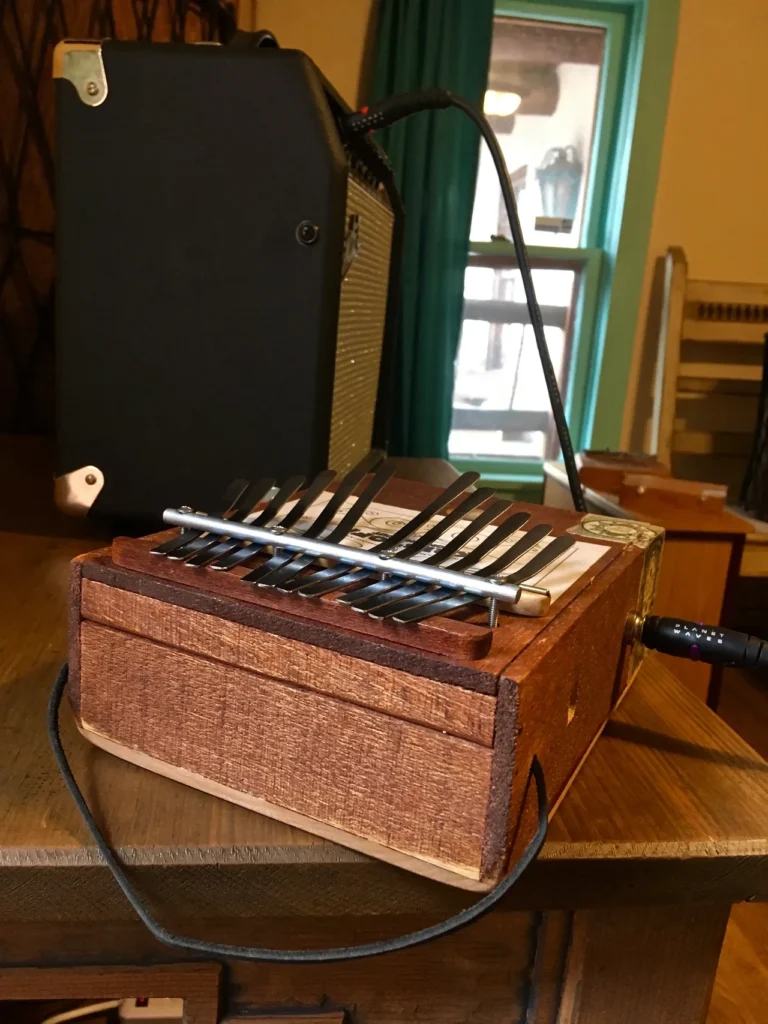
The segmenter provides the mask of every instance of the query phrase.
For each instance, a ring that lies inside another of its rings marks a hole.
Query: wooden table
[[[356,1006],[366,1024],[402,1021],[555,1024],[691,1024],[704,1021],[729,909],[734,902],[768,898],[768,765],[658,663],[650,659],[553,819],[545,850],[499,911],[450,938],[376,960],[321,966],[231,965],[222,976],[225,1012],[291,1006],[324,1007],[320,1019],[341,1021],[338,1008]],[[0,750],[0,968],[0,999],[44,994],[107,995],[128,984],[142,992],[189,994],[193,1024],[214,1024],[216,968],[165,968],[150,984],[134,965],[178,964],[184,957],[154,942],[134,916],[99,860],[58,777],[43,730],[48,689],[64,653],[67,561],[93,544],[84,539],[0,533]],[[440,919],[468,902],[468,894],[418,878],[118,761],[80,740],[66,712],[63,738],[92,807],[155,910],[171,927],[224,941],[269,945],[339,945],[391,935]],[[29,966],[110,965],[109,972],[30,973]]]

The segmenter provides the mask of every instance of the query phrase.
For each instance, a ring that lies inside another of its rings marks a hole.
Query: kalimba
[[[663,531],[643,524],[507,501],[474,486],[477,474],[464,474],[444,491],[397,478],[373,457],[336,483],[330,470],[308,483],[296,476],[276,488],[274,480],[236,481],[211,516],[185,507],[163,513],[172,530],[141,539],[117,538],[111,548],[76,558],[72,571],[70,693],[79,728],[90,741],[128,761],[392,863],[467,889],[487,891],[500,879],[535,827],[535,797],[527,783],[534,754],[543,766],[552,808],[565,790],[637,670],[641,653],[636,626],[651,608]]]

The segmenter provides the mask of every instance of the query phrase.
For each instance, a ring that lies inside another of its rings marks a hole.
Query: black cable
[[[225,44],[229,42],[237,32],[237,18],[234,3],[230,0],[195,0],[190,6],[200,18],[207,17],[212,31],[219,41]]]
[[[347,120],[347,130],[354,135],[385,127],[411,114],[430,109],[442,109],[453,106],[461,110],[474,121],[482,134],[489,149],[497,172],[508,218],[519,269],[525,292],[527,305],[567,475],[574,508],[581,513],[587,511],[577,469],[573,447],[554,368],[548,350],[541,313],[536,294],[513,189],[502,151],[495,134],[486,117],[469,102],[445,89],[434,88],[418,92],[396,95],[364,112],[351,115]]]
[[[768,671],[768,641],[717,625],[709,625],[674,617],[647,616],[643,622],[640,633],[641,641],[647,648],[678,657],[709,664]]]
[[[529,773],[536,785],[538,823],[536,832],[513,869],[493,890],[465,909],[443,922],[396,938],[355,946],[324,949],[289,950],[238,946],[204,941],[170,932],[152,915],[128,878],[123,866],[100,830],[75,779],[61,742],[59,719],[60,706],[68,678],[68,666],[65,662],[60,670],[51,692],[47,715],[48,736],[57,764],[66,786],[90,834],[115,880],[136,913],[154,937],[169,946],[210,957],[244,961],[306,963],[333,962],[365,958],[410,948],[455,932],[482,917],[498,904],[538,854],[546,838],[548,813],[545,779],[539,762],[534,756]]]

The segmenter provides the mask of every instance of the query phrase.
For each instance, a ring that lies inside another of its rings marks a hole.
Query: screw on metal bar
[[[188,514],[192,513],[194,510],[192,507],[184,505],[186,506],[180,506],[179,511]],[[186,534],[192,532],[190,527],[186,527],[182,526],[180,529],[181,534]]]
[[[498,598],[492,597],[488,599],[488,607],[489,611],[488,616],[488,625],[492,628],[496,628],[498,624],[499,603]],[[494,576],[490,579],[495,583],[503,583],[502,577]]]

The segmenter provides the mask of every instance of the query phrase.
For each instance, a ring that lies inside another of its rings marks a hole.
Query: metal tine
[[[344,502],[354,491],[367,474],[375,472],[381,467],[384,460],[383,454],[379,452],[372,452],[357,464],[343,479],[340,485],[316,519],[304,533],[309,537],[318,537],[332,520],[338,510]]]
[[[520,530],[530,518],[530,513],[520,512],[509,517],[496,527],[493,533],[468,553],[450,566],[451,570],[462,572],[472,567],[511,535]]]
[[[535,577],[564,553],[573,547],[576,543],[575,537],[564,535],[553,539],[544,549],[521,568],[505,577],[504,581],[511,584],[521,584]]]
[[[328,536],[324,539],[332,543],[340,543],[355,526],[380,491],[395,473],[395,468],[386,463],[381,466],[363,491]],[[301,555],[285,565],[272,571],[258,579],[259,585],[280,587],[314,562],[314,556]],[[253,582],[258,570],[243,577],[243,582]]]
[[[228,519],[239,522],[244,521],[258,503],[263,500],[275,484],[275,480],[271,478],[263,478],[247,489]],[[167,557],[176,560],[183,560],[202,550],[206,550],[215,544],[221,541],[221,535],[209,533],[193,539],[189,544],[179,548]]]
[[[305,530],[303,535],[311,538],[320,535],[343,503],[352,493],[367,473],[379,467],[384,457],[379,452],[372,452],[362,460],[343,478],[336,491],[331,497],[310,526]],[[275,570],[286,566],[299,556],[294,552],[288,553],[277,550],[270,559],[243,578],[247,582],[254,583],[259,582],[262,578]]]
[[[409,609],[395,616],[397,622],[415,622],[425,618],[447,613],[476,602],[476,598],[468,594],[458,594],[433,602],[413,606]],[[574,537],[560,537],[554,539],[546,548],[533,558],[516,573],[504,578],[505,582],[520,583],[536,575],[575,543]],[[528,535],[539,533],[525,550],[514,553],[514,548],[519,548],[520,542],[507,554],[513,554],[513,558],[499,559],[483,573],[494,577],[519,558],[536,543],[551,532],[551,527],[544,523],[529,530]]]
[[[377,574],[371,570],[354,568],[349,572],[350,565],[343,567],[337,565],[299,581],[295,581],[286,589],[297,590],[301,596],[316,597],[371,578]],[[489,488],[482,488],[468,496],[439,522],[396,554],[399,559],[410,558],[435,541],[456,522],[465,517],[468,513],[491,497],[494,492]],[[400,585],[407,577],[398,576],[380,580],[363,589],[367,591],[383,587],[390,588]],[[404,527],[391,538],[374,546],[371,551],[376,552],[390,550],[394,556],[394,536],[403,535]],[[428,519],[421,519],[420,523],[411,527],[411,533]],[[344,600],[352,595],[344,595],[338,600]],[[354,591],[357,595],[363,591]],[[437,508],[432,514],[436,514]]]
[[[352,606],[355,611],[369,611],[383,606],[391,601],[399,601],[413,594],[421,594],[428,587],[414,580],[409,583],[407,579],[401,577],[397,580],[383,580],[378,584],[340,596],[339,601]],[[442,565],[470,542],[472,538],[509,508],[512,503],[507,501],[498,501],[491,504],[465,527],[454,539],[424,561],[425,565]],[[528,513],[522,512],[518,521],[524,522]]]
[[[398,545],[411,536],[439,512],[479,479],[480,474],[476,472],[467,472],[460,476],[427,506],[392,535],[369,549],[374,552],[378,552],[396,549]],[[347,576],[349,567],[336,565],[317,572],[290,586],[291,590],[300,588],[300,594],[305,595],[304,588],[335,577],[343,573]],[[367,579],[372,575],[371,571],[360,569],[357,579]],[[400,553],[399,557],[407,557],[411,550],[411,544]],[[438,524],[439,531],[445,528],[443,524]]]
[[[317,597],[370,578],[376,574],[372,570],[352,568],[338,564],[293,582],[285,589],[296,590],[301,596]],[[493,489],[483,488],[466,497],[463,502],[427,532],[413,541],[396,554],[398,558],[409,558],[439,538],[450,526],[493,495]],[[459,479],[417,516],[390,537],[370,549],[374,552],[390,551],[394,553],[397,545],[427,522],[464,489],[477,479],[478,474],[466,474],[471,480],[459,490]],[[396,585],[394,578],[389,585]]]
[[[453,571],[463,572],[481,560],[492,550],[522,527],[530,517],[530,513],[520,512],[507,518],[482,542],[460,559],[445,567]],[[382,617],[387,617],[412,606],[414,597],[427,594],[430,588],[419,582],[413,582],[386,595],[382,601],[365,605],[360,608],[354,605],[355,610],[364,611],[370,613],[385,609]],[[440,596],[457,593],[446,588],[441,588],[443,592]]]
[[[424,591],[420,594],[395,604],[389,604],[379,612],[372,615],[376,618],[385,618],[392,617],[401,622],[401,616],[436,602],[445,603],[450,600],[456,600],[467,595],[460,591],[456,591],[446,587],[439,587]],[[517,560],[537,543],[551,532],[551,527],[547,524],[538,524],[526,532],[522,537],[490,564],[477,570],[475,575],[483,577],[492,577]],[[465,557],[450,568],[456,571],[463,571],[468,568]],[[507,525],[508,519],[502,526]],[[475,557],[475,562],[480,560]]]
[[[335,477],[335,473],[330,470],[326,470],[316,476],[301,496],[275,527],[282,532],[288,529],[298,521],[317,497]],[[215,560],[209,563],[208,567],[214,570],[228,570],[251,559],[262,550],[263,545],[233,540],[226,542],[226,550],[222,550],[215,556]]]
[[[225,490],[220,506],[214,514],[219,515],[223,518],[229,516],[235,509],[239,500],[249,485],[248,480],[237,478]],[[203,531],[193,531],[189,532],[183,532],[152,549],[151,554],[165,555],[187,543],[193,538],[201,536]]]
[[[304,476],[294,476],[285,481],[274,496],[253,521],[254,525],[266,526],[277,516],[283,507],[305,484]],[[185,564],[192,567],[199,567],[242,547],[243,541],[219,536],[208,543],[191,558],[187,560]],[[259,546],[255,546],[251,554],[255,554]]]
[[[440,539],[445,531],[461,520],[476,507],[494,496],[494,489],[490,487],[480,487],[427,532],[397,554],[397,558],[410,558]],[[464,527],[454,539],[440,548],[428,558],[421,560],[424,565],[438,565],[448,558],[489,521],[500,515],[510,502],[495,502]],[[399,588],[409,580],[408,575],[400,572],[396,576],[390,573],[366,587],[342,595],[337,599],[343,604],[356,605],[358,601]],[[336,585],[347,587],[361,580],[369,580],[374,573],[364,569],[346,574]],[[490,509],[495,509],[495,515],[489,515]],[[458,540],[462,537],[466,538],[463,543]]]
[[[419,513],[405,524],[389,538],[375,546],[373,550],[377,551],[396,547],[402,542],[410,537],[432,518],[469,488],[475,484],[480,477],[480,473],[472,471],[463,473]],[[406,550],[411,551],[415,545],[421,543],[427,535],[426,533],[423,537],[411,542]],[[489,488],[481,488],[475,495],[483,493],[488,497]],[[444,526],[444,521],[437,526]],[[474,496],[470,495],[466,501]],[[429,533],[434,532],[435,527]]]
[[[236,521],[243,521],[253,508],[269,491],[274,485],[275,481],[271,478],[263,478],[256,483],[249,486],[243,493],[227,518]],[[190,539],[187,543],[176,548],[168,557],[173,560],[183,560],[203,548],[207,547],[221,539],[217,534],[203,534]]]
[[[504,583],[517,584],[522,583],[537,575],[559,558],[563,553],[574,546],[576,540],[572,537],[562,536],[555,539],[543,550],[518,571],[504,578]],[[397,622],[413,622],[436,615],[445,614],[463,606],[471,604],[476,600],[470,595],[464,594],[428,605],[422,609],[417,608],[412,612],[407,612],[395,618]]]

